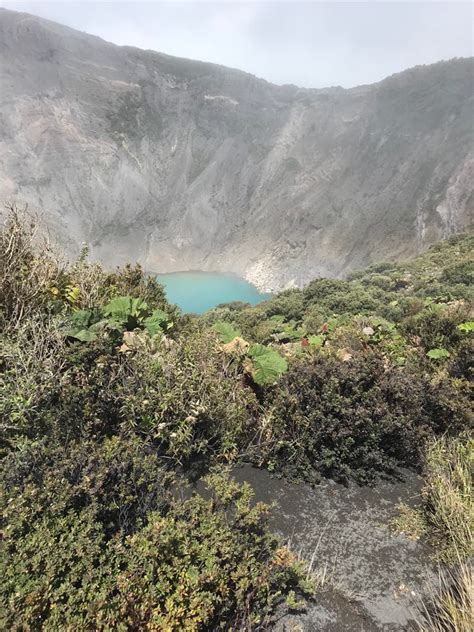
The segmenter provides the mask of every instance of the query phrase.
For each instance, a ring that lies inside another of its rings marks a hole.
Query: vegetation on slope
[[[0,593],[7,606],[2,622],[5,629],[106,629],[197,630],[269,626],[276,605],[285,599],[291,608],[299,605],[298,596],[312,591],[304,567],[267,531],[268,508],[251,502],[251,491],[234,483],[218,469],[243,460],[289,476],[315,481],[321,476],[372,483],[379,475],[392,476],[402,466],[421,469],[433,440],[451,441],[470,428],[472,365],[472,237],[459,237],[437,246],[409,264],[379,264],[347,281],[317,279],[301,290],[289,290],[256,307],[239,304],[222,305],[201,317],[183,316],[167,302],[158,283],[135,266],[108,273],[83,256],[70,266],[56,257],[29,223],[13,208],[0,235],[0,385],[1,465],[0,474],[3,548]],[[181,497],[175,489],[210,472],[208,494]]]
[[[345,479],[352,477],[362,482],[372,481],[380,472],[390,474],[397,466],[422,467],[426,445],[433,437],[445,434],[455,436],[471,423],[473,327],[473,237],[456,237],[434,247],[414,261],[404,264],[378,264],[347,281],[316,279],[305,288],[288,290],[253,308],[240,304],[223,305],[207,313],[202,320],[207,324],[226,322],[246,340],[272,346],[288,358],[289,370],[276,385],[257,392],[262,408],[265,427],[253,456],[257,463],[311,480],[319,474]]]
[[[181,473],[188,463],[203,465],[235,459],[233,438],[247,435],[258,408],[253,392],[240,383],[234,369],[224,367],[213,332],[200,332],[165,301],[161,286],[136,267],[108,273],[82,258],[71,267],[59,262],[35,234],[35,229],[13,211],[0,236],[0,279],[1,319],[0,358],[1,489],[2,545],[0,591],[3,607],[0,617],[2,629],[225,630],[268,625],[275,606],[286,600],[291,607],[300,606],[297,596],[313,590],[303,565],[267,530],[268,507],[252,503],[250,488],[233,483],[222,473],[207,478],[208,494],[180,498],[175,489],[185,484]]]

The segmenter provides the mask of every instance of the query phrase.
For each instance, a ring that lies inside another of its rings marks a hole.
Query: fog
[[[471,56],[473,52],[472,18],[473,8],[470,2],[324,2],[197,2],[4,2],[0,5],[7,8],[32,13],[102,37],[114,43],[152,49],[173,55],[213,62],[241,69],[278,84],[290,83],[307,87],[338,85],[346,87],[374,82],[409,67],[459,56]]]

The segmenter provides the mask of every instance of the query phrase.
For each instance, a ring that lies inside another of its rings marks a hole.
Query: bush
[[[186,501],[177,501],[168,512],[150,514],[148,524],[128,538],[106,539],[103,529],[90,510],[57,512],[47,511],[21,536],[13,538],[7,528],[5,540],[5,552],[0,563],[0,594],[5,605],[2,626],[10,630],[37,629],[60,630],[65,629],[190,630],[238,629],[268,623],[274,608],[284,595],[311,590],[311,585],[304,580],[303,568],[278,540],[267,532],[268,508],[260,504],[252,506],[250,488],[213,475],[209,480],[212,495],[208,500],[197,495]]]
[[[119,354],[113,340],[104,337],[87,344],[79,343],[65,344],[64,339],[42,358],[34,355],[36,344],[32,339],[21,351],[21,356],[13,352],[19,345],[13,345],[13,350],[0,345],[0,357],[2,361],[0,381],[5,387],[3,400],[1,406],[11,422],[6,436],[13,445],[17,437],[25,436],[31,439],[38,439],[46,435],[53,437],[61,443],[68,439],[85,438],[89,436],[103,437],[117,432],[121,417],[118,396],[121,386],[120,377],[124,378],[130,370],[128,359],[124,354]],[[27,360],[26,368],[21,360],[26,356]]]
[[[215,333],[206,332],[179,339],[179,343],[164,350],[158,362],[137,354],[132,360],[134,364],[134,378],[128,381],[121,397],[124,414],[130,424],[153,438],[170,455],[183,464],[209,463],[213,458],[222,461],[233,461],[251,439],[255,417],[258,413],[258,405],[254,393],[245,384],[240,367],[219,350]]]
[[[312,363],[301,361],[294,362],[288,374],[281,380],[280,387],[269,394],[267,405],[271,411],[272,427],[272,440],[265,458],[289,474],[313,478],[315,470],[327,476],[346,479],[351,476],[361,482],[371,482],[378,472],[393,473],[398,466],[418,467],[421,462],[424,445],[433,432],[456,432],[468,422],[465,403],[447,382],[432,383],[427,379],[404,368],[387,366],[384,358],[374,354],[358,354],[346,362],[322,355],[317,356]]]
[[[64,276],[64,272],[58,259],[34,218],[19,210],[14,206],[10,206],[6,219],[0,233],[0,325],[4,328],[13,328],[19,323],[41,310],[45,309],[53,298],[48,289],[61,283]]]
[[[324,310],[327,319],[333,315],[354,314],[362,314],[376,311],[382,301],[377,297],[377,293],[373,291],[369,291],[357,282],[342,281],[327,279],[318,279],[311,282],[305,287],[303,291],[306,309],[314,304]],[[383,292],[379,290],[380,296],[383,296]]]
[[[36,442],[25,442],[3,460],[0,480],[3,493],[11,500],[3,506],[3,517],[10,525],[9,537],[16,538],[22,536],[46,515],[62,515],[87,509],[106,535],[110,536],[116,532],[129,533],[145,522],[149,511],[162,510],[169,505],[170,497],[168,489],[173,481],[167,462],[156,455],[149,445],[135,437],[115,437],[100,443],[91,439],[60,446],[46,439]]]
[[[473,262],[468,260],[457,263],[454,263],[446,267],[441,274],[441,281],[445,283],[453,285],[460,284],[471,286],[474,284],[474,269]]]
[[[281,292],[277,295],[262,305],[267,317],[268,318],[275,315],[279,315],[283,316],[285,320],[297,320],[301,319],[304,309],[304,296],[301,290],[295,289],[290,289]]]
[[[468,306],[464,302],[460,302],[453,305],[432,304],[427,306],[427,308],[413,316],[405,319],[401,326],[402,331],[408,336],[417,337],[421,346],[426,350],[437,348],[444,348],[452,351],[458,346],[463,337],[462,333],[457,326],[468,318],[469,312]]]

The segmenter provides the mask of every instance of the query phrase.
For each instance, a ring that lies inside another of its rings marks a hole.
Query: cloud
[[[413,65],[430,63],[456,56],[469,56],[473,55],[472,16],[473,8],[471,2],[370,2],[350,1],[342,2],[254,1],[243,3],[222,0],[214,3],[192,0],[185,2],[116,2],[0,2],[2,6],[39,15],[100,36],[109,41],[157,50],[169,54],[212,62],[242,69],[277,83],[292,83],[308,87],[321,87],[329,85],[353,86],[376,81]]]

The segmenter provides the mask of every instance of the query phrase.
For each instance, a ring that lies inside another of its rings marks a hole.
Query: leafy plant
[[[72,313],[69,320],[71,326],[67,333],[69,337],[85,342],[90,342],[97,339],[99,331],[104,330],[121,332],[126,331],[132,331],[136,329],[144,329],[152,336],[164,333],[173,327],[173,323],[166,312],[160,309],[150,310],[147,304],[140,299],[127,296],[113,298],[102,310],[78,310]]]
[[[286,342],[298,340],[305,336],[305,330],[297,325],[296,321],[292,320],[286,323],[282,316],[275,316],[270,319],[275,323],[277,331],[272,336],[275,341],[280,342]]]
[[[150,313],[148,306],[142,299],[128,296],[118,296],[111,300],[103,309],[104,315],[125,329],[130,331],[134,329],[148,317]]]
[[[142,323],[144,327],[148,332],[150,336],[154,336],[160,333],[166,332],[172,328],[174,323],[170,319],[168,315],[165,311],[159,309],[155,309],[151,314],[151,315],[143,319]]]
[[[274,384],[278,379],[282,375],[288,370],[288,362],[277,351],[259,344],[251,346],[248,350],[248,355],[252,360],[252,368],[251,373],[255,382],[260,385],[265,385]]]
[[[97,310],[76,310],[69,316],[69,323],[70,327],[66,332],[69,337],[84,342],[91,342],[97,338],[98,333],[108,322],[101,319],[101,313]]]
[[[64,294],[66,299],[71,306],[75,306],[78,301],[80,297],[80,290],[77,286],[67,285]]]
[[[313,347],[317,348],[323,346],[325,338],[323,335],[310,335],[312,336],[308,336],[308,341],[310,346]]]
[[[245,341],[241,340],[244,344],[240,348],[247,356],[250,360],[249,366],[249,370],[255,383],[259,385],[265,385],[274,384],[282,374],[286,372],[288,367],[286,359],[281,356],[277,351],[269,347],[259,344],[252,345],[247,348]],[[218,332],[222,342],[227,345],[239,337],[239,332],[231,325],[224,321],[218,321],[213,325],[213,329]]]
[[[237,337],[241,335],[239,331],[233,327],[230,323],[223,321],[218,321],[213,325],[213,329],[219,334],[221,341],[225,344],[229,343]]]
[[[442,360],[450,357],[450,352],[443,348],[435,348],[430,350],[425,354],[431,359],[434,360]]]
[[[474,321],[469,321],[461,323],[460,324],[456,326],[459,330],[466,333],[470,333],[474,331]]]

